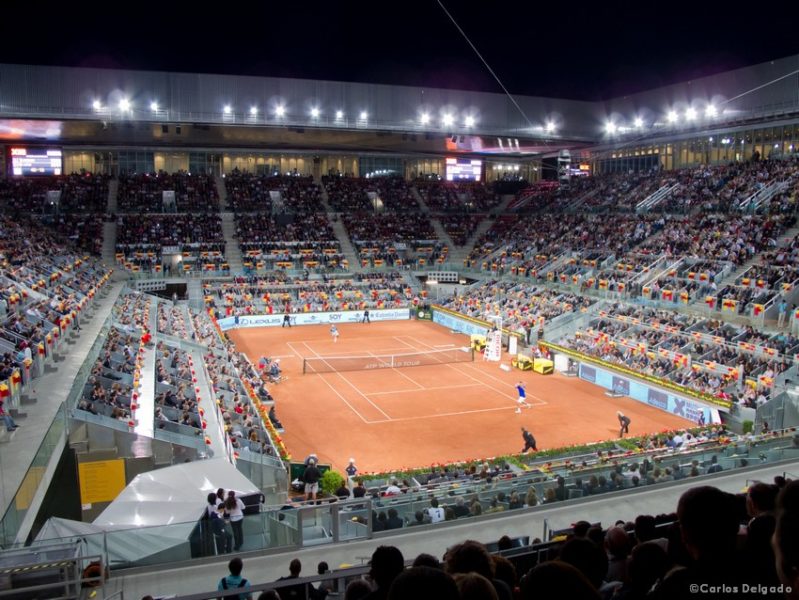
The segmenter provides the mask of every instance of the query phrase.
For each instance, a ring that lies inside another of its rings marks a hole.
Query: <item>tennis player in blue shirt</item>
[[[526,387],[523,382],[519,381],[516,386],[518,394],[517,406],[516,413],[521,413],[521,407],[531,408],[531,405],[527,402],[526,397]]]

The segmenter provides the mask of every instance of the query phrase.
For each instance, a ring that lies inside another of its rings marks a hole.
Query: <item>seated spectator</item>
[[[390,588],[392,584],[399,574],[403,572],[404,568],[404,559],[402,554],[396,547],[390,546],[380,546],[373,552],[370,564],[370,576],[375,585],[375,589],[371,593],[364,597],[365,600],[382,600],[388,597]]]
[[[415,600],[461,600],[458,587],[452,577],[445,573],[441,569],[428,566],[418,566],[414,563],[413,567],[398,575],[392,584],[388,596],[388,600],[405,600],[411,598]]]
[[[580,571],[572,565],[558,560],[542,563],[533,568],[521,579],[521,596],[523,600],[537,600],[541,598],[567,598],[575,600],[600,600],[601,596],[594,587]]]

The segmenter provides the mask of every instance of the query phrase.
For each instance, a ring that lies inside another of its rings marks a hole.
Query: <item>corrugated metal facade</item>
[[[799,70],[799,54],[762,64],[604,102],[588,102],[520,96],[516,98],[535,127],[531,128],[506,96],[492,93],[310,80],[17,65],[0,65],[0,116],[34,116],[44,118],[119,119],[118,102],[123,97],[132,101],[134,109],[123,118],[132,120],[198,123],[258,124],[382,129],[399,131],[450,130],[454,133],[545,137],[540,128],[550,118],[560,125],[556,135],[562,139],[599,140],[603,121],[610,116],[627,123],[636,115],[644,115],[648,123],[664,120],[665,111],[674,108],[682,111],[691,104],[701,111],[708,101],[725,108],[725,118],[751,118],[775,112],[789,112],[799,110],[799,73],[774,82],[787,73]],[[423,110],[431,115],[431,126],[422,127],[418,119]],[[440,123],[444,114],[454,115],[455,125],[445,128]],[[476,125],[468,130],[462,125],[467,114],[476,117]],[[273,111],[279,105],[286,106],[286,116],[278,120]],[[310,111],[315,105],[322,110],[319,120],[311,120]],[[100,100],[106,112],[92,110],[93,100]],[[154,115],[149,108],[151,100],[159,103],[159,112]],[[234,114],[225,116],[221,109],[229,103]],[[362,110],[369,114],[366,123],[357,118]],[[336,110],[344,111],[344,119],[335,120]],[[259,109],[254,118],[249,112],[251,105]]]
[[[528,136],[534,133],[507,97],[501,94],[452,90],[306,80],[197,74],[144,72],[16,65],[0,65],[0,114],[7,116],[35,115],[46,118],[102,118],[92,107],[93,100],[100,100],[109,113],[119,117],[118,104],[121,97],[129,98],[135,108],[127,117],[136,120],[153,120],[149,102],[157,100],[161,112],[156,117],[173,122],[264,124],[280,124],[385,128],[397,130],[421,130],[418,118],[422,111],[430,112],[431,124],[438,128],[445,113],[455,116],[452,132]],[[520,97],[518,101],[534,125],[543,126],[550,117],[564,123],[570,135],[590,135],[595,125],[591,112],[593,105],[587,102]],[[275,118],[273,109],[280,104],[286,106],[286,116],[280,120]],[[476,117],[475,128],[468,130],[462,126],[467,114]],[[310,111],[316,105],[323,111],[318,121],[311,120]],[[235,114],[226,117],[221,110],[229,103]],[[335,119],[336,110],[343,110],[346,116],[340,122]],[[368,113],[367,123],[362,123],[358,117],[362,110]],[[258,114],[253,118],[249,112],[251,106],[257,106]]]

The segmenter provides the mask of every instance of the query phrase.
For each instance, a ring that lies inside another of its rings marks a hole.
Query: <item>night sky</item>
[[[241,8],[246,3],[220,3],[221,11],[187,10],[188,3],[108,3],[87,11],[81,3],[75,12],[44,15],[48,9],[17,1],[5,3],[0,21],[0,62],[292,77],[471,89],[495,92],[502,91],[434,0],[357,2],[323,2],[253,3],[253,8]],[[512,93],[590,100],[610,98],[799,53],[799,40],[794,27],[799,18],[799,2],[735,5],[731,3],[671,2],[595,2],[590,9],[579,3],[493,0],[485,2],[445,0],[446,6]]]

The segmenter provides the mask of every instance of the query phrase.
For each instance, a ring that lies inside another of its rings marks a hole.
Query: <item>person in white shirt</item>
[[[397,484],[396,480],[392,480],[390,484],[386,489],[384,493],[385,496],[391,496],[400,495],[402,492],[401,488]]]
[[[431,519],[431,523],[435,523],[440,522],[445,520],[445,512],[443,508],[439,506],[438,500],[435,497],[430,500],[431,507],[427,509],[427,513]]]
[[[234,490],[228,491],[228,497],[225,502],[225,508],[230,520],[231,526],[233,530],[234,544],[233,551],[239,551],[243,544],[243,522],[245,505],[240,498],[236,497]]]

